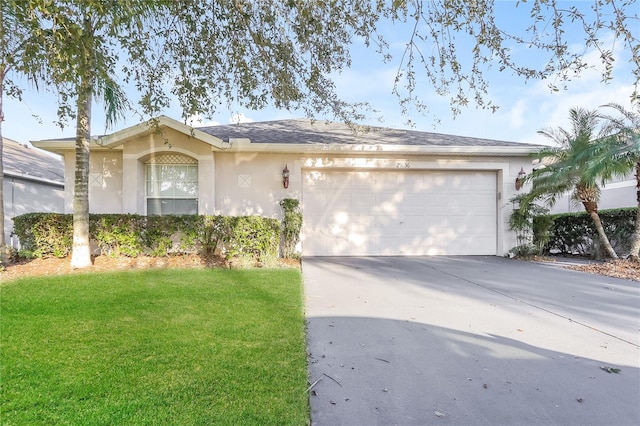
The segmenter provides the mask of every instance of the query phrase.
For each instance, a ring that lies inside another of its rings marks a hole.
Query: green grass
[[[173,425],[208,424],[233,425],[303,425],[309,423],[305,345],[300,272],[292,269],[270,270],[171,270],[33,278],[0,285],[0,423],[5,424],[42,424],[103,425],[126,424]]]

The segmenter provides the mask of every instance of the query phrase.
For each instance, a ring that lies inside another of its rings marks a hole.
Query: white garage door
[[[495,255],[497,251],[496,198],[496,173],[483,171],[305,171],[303,177],[303,208],[304,222],[302,244],[303,256],[356,255]]]

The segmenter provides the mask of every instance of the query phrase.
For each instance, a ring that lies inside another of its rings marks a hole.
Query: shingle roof
[[[19,143],[10,139],[3,138],[3,169],[5,174],[22,177],[27,179],[44,180],[55,182],[64,183],[64,166],[61,160],[46,154],[42,151]]]
[[[395,145],[449,146],[500,147],[523,146],[522,143],[458,136],[419,131],[395,129],[371,126],[362,126],[355,132],[346,124],[323,121],[313,121],[306,119],[281,120],[201,127],[197,129],[226,141],[236,138],[248,138],[253,143],[312,144]]]

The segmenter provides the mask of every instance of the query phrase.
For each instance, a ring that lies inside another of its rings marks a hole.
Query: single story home
[[[92,141],[90,169],[90,212],[95,213],[260,215],[270,217],[282,217],[279,201],[285,198],[300,199],[304,223],[301,238],[301,252],[303,256],[362,255],[504,255],[516,244],[515,234],[508,229],[508,220],[513,208],[510,199],[517,194],[516,184],[519,174],[531,172],[530,154],[539,150],[538,146],[518,143],[378,127],[352,128],[343,124],[303,119],[269,121],[193,128],[163,115],[155,121],[157,126],[142,123]],[[65,167],[65,212],[73,212],[74,139],[36,141],[34,146],[63,155]]]
[[[18,241],[12,238],[13,232],[13,218],[26,213],[35,212],[56,212],[60,213],[64,211],[64,166],[59,156],[54,156],[29,146],[7,138],[3,138],[3,196],[5,241],[11,246],[17,247]]]

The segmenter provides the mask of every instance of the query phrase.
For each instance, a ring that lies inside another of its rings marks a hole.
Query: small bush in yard
[[[20,238],[21,248],[25,257],[43,258],[41,257],[64,257],[70,254],[73,240],[73,220],[72,215],[59,214],[55,213],[29,213],[14,218],[14,232]]]
[[[296,251],[296,246],[300,238],[300,233],[303,222],[303,217],[299,207],[299,200],[290,198],[280,200],[280,205],[283,211],[282,230],[282,255],[286,258],[295,258],[300,256]]]
[[[239,256],[251,256],[258,261],[262,261],[266,257],[277,257],[278,247],[280,240],[280,223],[275,219],[264,218],[256,216],[243,216],[241,217],[228,217],[227,222],[229,237],[225,244],[225,251],[228,258],[233,258]]]

